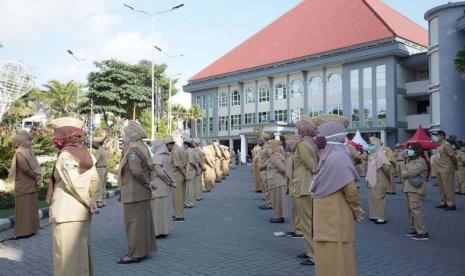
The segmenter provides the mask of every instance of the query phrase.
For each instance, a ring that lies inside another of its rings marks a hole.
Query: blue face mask
[[[411,149],[407,150],[406,151],[406,156],[409,157],[415,157],[416,155],[415,151],[413,150],[409,150]]]
[[[374,145],[369,145],[368,148],[368,153],[372,153],[376,152],[376,146]]]
[[[439,136],[435,135],[432,135],[431,138],[433,141],[433,142],[438,143],[440,142]]]

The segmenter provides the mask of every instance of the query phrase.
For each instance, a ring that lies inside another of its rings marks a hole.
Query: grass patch
[[[0,209],[0,218],[6,218],[11,216],[14,215],[14,208],[12,209]],[[39,209],[42,208],[46,207],[48,206],[46,202],[44,201],[39,201]]]

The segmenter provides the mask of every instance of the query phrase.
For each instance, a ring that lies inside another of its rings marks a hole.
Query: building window
[[[229,127],[228,128],[229,124],[228,116],[220,116],[219,119],[219,131],[228,131]]]
[[[430,56],[430,63],[431,77],[430,84],[433,85],[437,85],[440,83],[439,76],[439,51],[435,50],[437,51],[432,52]]]
[[[385,65],[381,65],[376,67],[376,91],[377,113],[377,126],[380,127],[385,127],[386,125],[386,108],[387,110],[386,101],[386,67]]]
[[[241,115],[231,115],[231,130],[238,130],[240,129],[241,119]]]
[[[200,119],[198,120],[196,120],[195,127],[196,137],[200,137],[201,136],[202,124],[202,120]]]
[[[296,79],[291,82],[291,98],[302,98],[303,96],[303,85],[302,80],[298,79]]]
[[[245,114],[245,124],[255,124],[256,122],[255,117],[256,119],[256,113],[249,113]]]
[[[202,104],[202,97],[200,96],[196,96],[198,97],[195,97],[194,105],[199,105],[201,108]]]
[[[254,90],[254,88],[252,87],[247,87],[245,90],[245,103],[247,104],[251,104],[255,103]]]
[[[207,109],[208,101],[209,96],[205,95],[204,97],[203,95],[202,102],[202,109],[205,110]]]
[[[269,121],[269,112],[259,112],[258,119],[259,119],[259,123],[265,123]]]
[[[297,108],[299,109],[295,109],[291,110],[291,122],[293,123],[297,123],[300,119],[303,114],[303,108]]]
[[[351,108],[351,127],[354,128],[360,128],[360,101],[359,103],[360,98],[359,91],[360,93],[359,85],[360,87],[359,80],[359,70],[354,70],[350,71],[350,86]]]
[[[323,108],[323,85],[322,78],[320,77],[313,77],[309,82],[309,112],[310,116],[315,117],[324,113]]]
[[[430,47],[433,46],[437,45],[439,42],[439,21],[438,17],[436,17],[429,21],[429,41]]]
[[[288,115],[287,110],[276,110],[275,112],[274,110],[275,120],[276,122],[281,123],[287,123]]]
[[[372,90],[372,68],[364,68],[363,71],[363,99],[364,121],[364,126],[365,128],[369,128],[373,127],[373,111]]]
[[[234,106],[240,105],[240,92],[237,90],[233,90],[231,96],[231,105]]]
[[[219,106],[222,107],[227,107],[228,105],[228,92],[226,91],[220,91],[219,96]]]
[[[209,104],[209,109],[213,109],[213,97],[212,96],[208,96]]]
[[[202,123],[202,131],[203,137],[209,136],[208,135],[208,120],[207,118],[203,118]]]
[[[214,127],[214,124],[213,117],[210,117],[208,122],[209,124],[209,132],[210,136],[212,135]]]
[[[342,91],[342,82],[341,75],[337,73],[334,73],[329,75],[327,82],[327,92],[326,99],[327,97],[326,111],[328,114],[343,115],[342,102],[343,102]]]
[[[287,96],[286,85],[284,82],[280,82],[275,85],[275,92],[274,94],[275,100],[285,100]]]
[[[259,102],[268,102],[270,99],[269,91],[268,86],[264,85],[259,88]]]

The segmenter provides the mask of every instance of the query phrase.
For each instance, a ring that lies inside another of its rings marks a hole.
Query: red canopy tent
[[[437,147],[436,143],[433,142],[427,133],[422,127],[421,124],[415,133],[410,139],[406,141],[401,144],[400,145],[401,148],[407,148],[409,144],[415,142],[420,143],[423,149],[427,150],[432,149],[436,149]]]

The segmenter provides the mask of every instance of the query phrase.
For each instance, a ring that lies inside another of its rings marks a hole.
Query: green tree
[[[50,118],[64,116],[68,116],[75,115],[78,107],[78,99],[79,95],[82,91],[84,86],[81,84],[72,80],[62,84],[59,80],[50,80],[49,83],[42,85],[47,89],[43,91],[43,95],[41,98],[48,110],[49,116]]]
[[[463,49],[458,52],[456,57],[454,61],[456,68],[459,72],[465,73],[465,49]]]
[[[203,118],[203,112],[200,106],[201,105],[194,105],[188,112],[188,117],[191,121],[194,131],[195,138],[197,138],[197,122]]]
[[[172,119],[172,130],[176,130],[176,129],[178,125],[179,121],[184,120],[184,121],[188,120],[187,115],[187,111],[182,105],[178,104],[173,104],[175,105],[172,105],[171,113]]]

